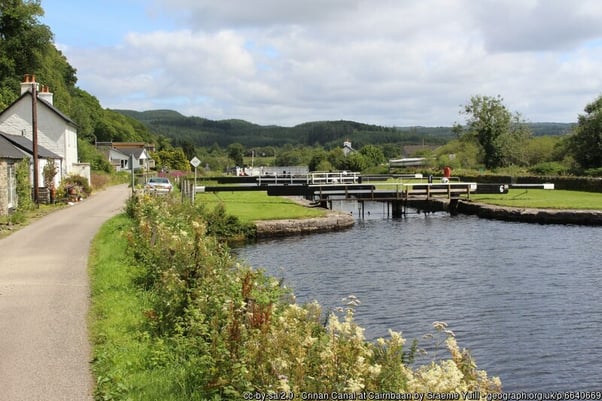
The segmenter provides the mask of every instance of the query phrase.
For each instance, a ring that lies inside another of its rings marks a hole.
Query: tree
[[[52,45],[52,33],[48,27],[39,23],[38,18],[44,14],[39,0],[28,1],[18,0],[0,0],[0,107],[4,108],[9,103],[18,95],[19,79],[26,73],[35,73],[43,64],[42,57]]]
[[[586,169],[602,167],[602,94],[594,101],[588,104],[584,109],[586,115],[579,115],[578,120],[578,124],[573,133],[569,139],[569,150],[581,168]]]
[[[308,165],[309,171],[328,171],[332,169],[332,167],[328,161],[328,155],[326,151],[322,149],[319,149],[314,152]]]
[[[230,145],[229,145],[227,149],[228,157],[233,160],[236,165],[242,168],[244,163],[243,159],[244,153],[244,148],[242,144],[238,143],[234,143]]]
[[[190,164],[181,148],[176,148],[169,150],[165,149],[153,153],[152,156],[156,163],[157,168],[166,168],[170,170],[190,171]]]
[[[525,164],[526,162],[523,152],[525,141],[532,135],[518,113],[513,114],[504,106],[502,98],[498,95],[497,97],[481,96],[472,96],[469,104],[464,106],[460,114],[466,115],[466,126],[455,125],[454,130],[461,138],[475,140],[481,148],[483,161],[486,168],[491,169],[508,166],[512,164]]]
[[[361,148],[359,152],[363,155],[369,167],[377,166],[385,162],[384,154],[381,148],[377,146],[373,145],[366,145]]]

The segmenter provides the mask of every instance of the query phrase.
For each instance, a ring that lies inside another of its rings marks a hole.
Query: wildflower
[[[438,331],[443,331],[448,328],[446,327],[448,326],[446,322],[439,321],[435,321],[432,325],[433,325],[434,329]]]

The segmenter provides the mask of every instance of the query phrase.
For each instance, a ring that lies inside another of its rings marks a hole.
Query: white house
[[[38,160],[39,164],[38,179],[40,186],[44,186],[44,178],[43,174],[44,168],[48,162],[52,160],[57,168],[57,174],[54,178],[54,182],[53,183],[55,188],[59,186],[62,175],[62,160],[60,156],[40,145],[38,145]],[[30,139],[23,136],[9,135],[0,131],[0,137],[6,141],[11,145],[21,151],[24,155],[30,159],[30,182],[33,182],[33,145]]]
[[[347,140],[343,142],[343,152],[345,157],[346,157],[350,154],[356,152],[356,150],[352,148],[351,143],[351,141]]]
[[[34,89],[37,94],[36,108],[37,112],[37,132],[38,144],[61,158],[60,179],[70,174],[82,174],[82,164],[78,163],[77,138],[77,126],[74,121],[53,106],[53,94],[49,92],[48,87],[41,87],[35,80],[35,76],[26,75],[24,80],[21,84],[21,96],[4,110],[0,114],[0,131],[16,136],[22,136],[32,141],[33,137],[32,121],[33,113],[33,98],[32,93]]]
[[[16,163],[28,156],[8,141],[4,137],[0,136],[0,216],[8,215],[10,209],[17,207],[16,179]]]
[[[116,171],[131,170],[130,169],[147,171],[155,167],[155,162],[152,158],[150,152],[155,149],[153,144],[147,144],[143,142],[96,142],[96,148],[102,151]]]

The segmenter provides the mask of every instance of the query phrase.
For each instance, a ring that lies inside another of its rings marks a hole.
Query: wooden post
[[[39,170],[38,147],[38,133],[37,110],[37,91],[35,79],[35,75],[32,82],[32,129],[33,163],[33,198],[35,204],[39,206]]]

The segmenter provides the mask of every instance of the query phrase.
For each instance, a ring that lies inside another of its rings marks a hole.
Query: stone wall
[[[263,238],[307,234],[340,230],[346,229],[352,227],[355,222],[353,216],[343,213],[330,211],[326,216],[313,218],[301,219],[289,219],[277,220],[259,221],[255,222],[256,226],[256,238]]]
[[[544,224],[568,224],[598,226],[602,226],[602,211],[590,210],[566,210],[544,209],[505,207],[460,200],[458,206],[458,212],[464,214],[471,215],[475,215],[481,218],[508,221],[522,222]]]

